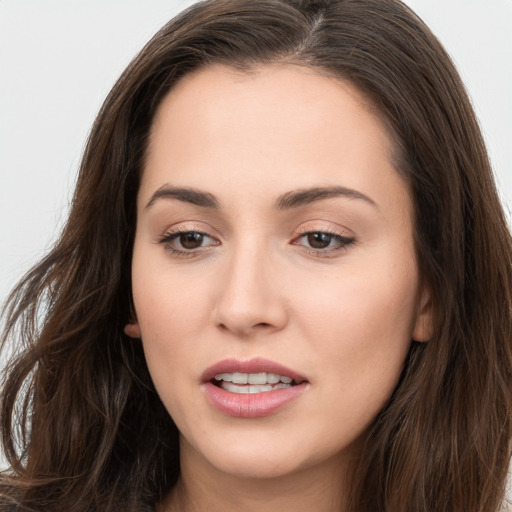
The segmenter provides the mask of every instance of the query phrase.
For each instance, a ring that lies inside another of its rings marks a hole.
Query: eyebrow
[[[348,188],[340,186],[328,186],[326,187],[316,187],[291,191],[284,194],[277,198],[275,204],[275,208],[279,210],[284,210],[301,207],[322,200],[341,196],[346,198],[362,200],[371,205],[378,208],[377,204],[369,197],[358,191]],[[202,207],[215,209],[219,209],[220,204],[216,197],[210,193],[187,187],[175,187],[168,185],[162,185],[151,197],[145,208],[148,208],[152,206],[158,199],[172,199]]]
[[[295,208],[307,205],[317,201],[341,196],[353,199],[362,200],[375,207],[378,208],[377,204],[369,197],[358,191],[348,188],[340,186],[329,186],[327,187],[317,187],[292,191],[284,194],[277,199],[276,204],[276,208],[280,210]]]
[[[152,196],[146,206],[147,209],[152,206],[158,199],[174,199],[201,207],[217,209],[219,208],[219,202],[212,194],[191,188],[177,187],[173,187],[168,185],[164,185],[157,190]]]

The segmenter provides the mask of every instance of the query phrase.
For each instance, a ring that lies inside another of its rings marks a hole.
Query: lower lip
[[[267,416],[277,412],[298,397],[306,390],[307,386],[306,382],[286,388],[254,394],[240,394],[227,391],[209,382],[203,385],[209,403],[216,409],[222,413],[229,416],[245,418],[254,418]]]

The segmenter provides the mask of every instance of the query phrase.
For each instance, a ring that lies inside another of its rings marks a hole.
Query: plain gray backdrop
[[[118,76],[136,53],[155,31],[180,10],[192,2],[184,0],[13,0],[0,0],[0,302],[4,301],[9,290],[28,268],[38,260],[56,237],[66,217],[77,170],[88,131],[104,98]],[[405,0],[424,19],[451,54],[469,90],[487,142],[501,194],[507,211],[512,205],[512,0]]]

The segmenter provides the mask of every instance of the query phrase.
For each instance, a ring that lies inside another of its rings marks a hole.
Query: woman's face
[[[348,460],[397,383],[411,340],[427,340],[430,329],[428,292],[421,288],[413,242],[412,207],[408,188],[392,165],[392,142],[385,128],[358,89],[303,68],[273,65],[245,74],[220,66],[206,68],[180,81],[161,104],[154,121],[138,199],[138,216],[133,259],[133,294],[137,320],[125,330],[130,336],[141,337],[147,361],[157,391],[181,433],[182,458],[221,472],[243,477],[273,477]]]

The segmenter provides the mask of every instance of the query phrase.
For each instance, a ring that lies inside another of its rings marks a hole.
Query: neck
[[[261,510],[278,510],[282,512],[294,512],[298,510],[312,510],[322,512],[344,511],[348,486],[347,481],[348,469],[347,464],[340,463],[340,456],[308,468],[298,470],[291,474],[268,478],[240,477],[217,470],[189,447],[182,446],[181,459],[181,475],[178,482],[158,508],[158,512],[202,512],[206,510],[210,512],[261,512]]]

